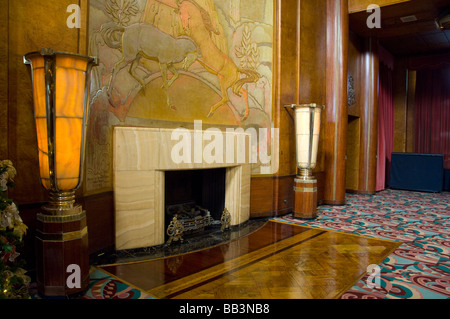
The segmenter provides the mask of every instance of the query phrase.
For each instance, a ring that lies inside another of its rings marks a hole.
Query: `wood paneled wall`
[[[327,0],[310,1],[304,0],[276,0],[275,21],[274,72],[275,76],[274,85],[274,116],[275,127],[279,129],[279,171],[273,176],[253,177],[251,187],[251,217],[272,216],[282,215],[291,212],[293,207],[293,188],[294,178],[297,173],[294,124],[294,115],[292,111],[284,108],[284,105],[293,104],[311,103],[326,104],[326,42]],[[314,173],[318,180],[319,201],[323,201],[325,158],[324,129],[322,130],[319,144],[318,163]],[[322,123],[326,122],[326,114],[322,113]]]
[[[48,0],[38,1],[16,0],[0,1],[0,11],[2,16],[0,20],[0,40],[1,44],[0,65],[0,76],[1,82],[0,97],[2,114],[7,115],[0,120],[0,129],[2,133],[0,140],[0,158],[12,160],[18,173],[15,181],[18,186],[10,191],[10,197],[15,199],[19,203],[33,203],[45,201],[45,193],[40,184],[38,166],[36,134],[34,122],[30,73],[29,69],[23,62],[23,55],[29,52],[39,50],[45,47],[53,48],[57,50],[84,54],[86,52],[87,0],[74,1],[70,0],[52,1]],[[67,27],[66,21],[70,13],[66,12],[68,5],[76,3],[81,7],[82,27],[79,29]]]

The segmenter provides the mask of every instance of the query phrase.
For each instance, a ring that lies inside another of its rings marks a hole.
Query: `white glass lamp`
[[[294,207],[294,217],[303,218],[316,218],[317,194],[317,181],[312,174],[312,170],[316,167],[319,139],[321,112],[324,107],[311,102],[311,104],[294,104],[286,106],[294,110],[296,150],[296,157],[299,173],[294,180],[295,184],[294,189],[295,194]]]

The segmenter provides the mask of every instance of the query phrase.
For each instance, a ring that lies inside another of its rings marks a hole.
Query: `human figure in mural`
[[[169,94],[169,88],[180,75],[174,63],[182,62],[185,70],[196,61],[212,76],[216,76],[218,87],[211,86],[220,96],[220,100],[209,107],[209,111],[205,116],[210,117],[221,107],[227,105],[239,114],[239,122],[245,121],[249,115],[249,96],[245,83],[257,83],[261,77],[254,67],[237,66],[228,55],[227,39],[220,24],[213,0],[147,0],[144,11],[138,23],[130,24],[130,17],[137,17],[139,10],[129,10],[128,6],[137,5],[137,1],[129,1],[120,3],[115,0],[107,0],[105,11],[110,17],[112,21],[102,25],[100,31],[101,36],[108,47],[121,50],[122,56],[114,65],[107,92],[109,101],[113,107],[111,111],[122,118],[126,116],[130,99],[134,93],[128,92],[125,106],[120,97],[120,86],[116,86],[114,81],[120,70],[131,64],[128,72],[140,85],[141,90],[155,77],[150,77],[151,72],[141,77],[136,70],[139,64],[141,70],[146,70],[145,64],[140,64],[142,57],[158,62],[163,85],[166,95],[166,104],[174,110]],[[176,57],[170,55],[175,52],[174,47],[181,48]],[[231,103],[229,94],[236,96]],[[173,75],[169,80],[168,70]],[[234,108],[239,105],[240,111]],[[205,80],[208,85],[213,84]],[[198,79],[203,80],[201,75]]]
[[[192,38],[199,48],[201,55],[197,57],[197,61],[209,72],[217,76],[220,84],[221,98],[217,103],[211,106],[207,117],[213,116],[217,109],[229,102],[228,89],[231,88],[233,93],[244,98],[245,110],[241,120],[245,120],[249,114],[248,91],[242,86],[246,83],[256,83],[260,77],[259,73],[254,70],[247,68],[238,68],[229,56],[220,50],[210,35],[213,33],[217,35],[219,31],[217,27],[207,11],[194,1],[188,0],[147,0],[146,12],[148,12],[150,7],[156,2],[163,4],[174,9],[177,13],[181,22],[184,33],[188,36]],[[246,76],[241,78],[241,73]]]

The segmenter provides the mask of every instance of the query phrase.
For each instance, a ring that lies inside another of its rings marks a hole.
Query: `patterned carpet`
[[[90,282],[89,287],[86,293],[81,299],[155,299],[144,292],[127,284],[120,280],[94,267],[93,266],[90,275]]]
[[[366,195],[346,194],[346,206],[319,206],[318,211],[318,216],[315,220],[309,221],[294,219],[289,215],[276,219],[301,225],[334,230],[371,237],[375,237],[398,241],[404,243],[380,264],[380,287],[372,290],[366,283],[372,274],[368,274],[363,278],[340,298],[345,299],[446,299],[450,297],[450,192],[428,193],[394,190],[386,190],[373,195]]]
[[[366,195],[346,194],[347,203],[343,206],[319,206],[318,211],[318,217],[311,221],[293,219],[290,214],[276,219],[282,221],[312,227],[328,229],[366,236],[399,241],[404,243],[380,264],[380,287],[371,289],[367,284],[370,274],[360,279],[352,288],[342,295],[341,299],[446,299],[450,297],[450,193],[446,192],[437,194],[395,190],[386,190],[373,195]],[[83,298],[92,299],[152,299],[149,295],[94,267],[92,268],[90,288]]]

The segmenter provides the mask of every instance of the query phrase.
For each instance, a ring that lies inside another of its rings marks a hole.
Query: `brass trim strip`
[[[43,233],[38,230],[37,233],[36,237],[41,240],[47,242],[61,242],[68,241],[76,239],[79,239],[87,235],[87,226],[84,227],[84,228],[78,231],[69,232],[65,233],[57,233],[51,234],[47,233]]]
[[[71,179],[79,178],[76,176],[72,176],[74,177],[64,177],[58,178],[58,180]],[[40,179],[49,180],[49,178],[48,178],[42,178]],[[46,154],[45,152],[41,150],[44,154]]]
[[[308,187],[310,188],[306,187],[294,187],[296,186],[293,187],[294,191],[309,192],[315,192],[317,191],[317,187],[312,187],[314,188]]]
[[[294,182],[297,183],[317,183],[317,180],[315,179],[311,179],[305,180],[294,178]]]
[[[86,212],[84,209],[82,212],[78,214],[60,215],[48,215],[40,213],[37,214],[37,220],[42,222],[51,223],[63,223],[75,221],[78,221],[86,217]]]
[[[57,66],[56,68],[64,69],[73,70],[77,70],[75,71],[86,73],[86,70],[84,69],[82,69],[71,67]],[[35,67],[34,70],[43,69],[45,69],[45,67]]]
[[[61,118],[70,119],[83,119],[83,117],[81,116],[56,116],[56,118],[61,119]],[[46,116],[36,116],[36,118],[41,119],[46,119]]]

